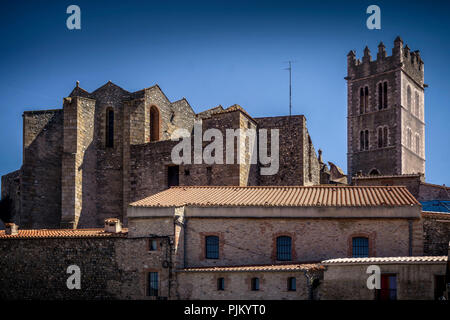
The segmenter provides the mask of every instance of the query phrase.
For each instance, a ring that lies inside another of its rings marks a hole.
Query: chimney
[[[17,225],[14,223],[6,223],[5,226],[5,234],[8,235],[17,235],[18,233],[18,225]]]
[[[105,232],[112,233],[120,233],[122,230],[122,225],[119,219],[115,218],[107,218],[109,219],[105,219]]]

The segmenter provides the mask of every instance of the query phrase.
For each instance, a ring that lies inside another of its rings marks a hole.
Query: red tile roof
[[[0,230],[0,239],[24,239],[47,238],[92,238],[115,237],[124,237],[128,234],[128,229],[122,229],[122,233],[110,233],[106,232],[101,228],[97,229],[27,229],[19,229],[17,235],[6,235],[4,230]]]
[[[372,263],[387,264],[410,263],[425,263],[442,262],[446,262],[448,258],[447,256],[408,256],[404,257],[379,257],[357,258],[343,258],[327,260],[320,262],[325,265],[338,264],[363,264]]]
[[[319,264],[281,264],[279,265],[255,265],[233,266],[209,267],[196,267],[188,268],[177,270],[179,272],[249,272],[264,271],[268,272],[281,271],[293,271],[316,270],[322,270],[325,268]]]
[[[167,207],[190,206],[204,207],[229,206],[253,206],[276,207],[280,206],[293,207],[331,207],[335,206],[342,207],[395,206],[420,206],[420,204],[405,187],[401,186],[322,186],[268,186],[246,187],[231,186],[183,187],[174,187],[130,204],[135,207]]]

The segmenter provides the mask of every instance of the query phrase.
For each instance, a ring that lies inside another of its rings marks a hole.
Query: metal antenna
[[[292,71],[292,67],[291,63],[294,62],[290,60],[286,62],[289,64],[289,68],[284,69],[289,71],[289,116],[291,116],[292,112],[292,83],[291,79]]]

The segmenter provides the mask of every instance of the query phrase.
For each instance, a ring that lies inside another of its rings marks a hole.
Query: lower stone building
[[[405,187],[316,186],[312,187],[175,187],[131,204],[128,210],[129,227],[123,230],[119,219],[106,219],[104,229],[77,229],[17,230],[15,225],[9,223],[5,231],[0,231],[0,298],[13,299],[144,299],[373,299],[377,294],[362,287],[362,280],[367,278],[366,268],[369,261],[380,265],[389,264],[389,273],[398,273],[398,299],[432,299],[435,287],[434,276],[441,284],[447,259],[441,256],[424,257],[424,248],[432,248],[435,237],[425,237],[423,229],[424,217],[420,205]],[[73,280],[71,271],[74,265],[79,268],[80,289],[69,289],[67,283]],[[338,294],[350,275],[360,279]]]

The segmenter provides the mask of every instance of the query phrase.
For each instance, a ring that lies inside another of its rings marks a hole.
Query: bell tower
[[[403,46],[402,38],[396,37],[391,56],[388,56],[383,43],[379,43],[376,59],[372,60],[371,52],[366,45],[362,61],[356,58],[355,50],[350,51],[347,56],[348,73],[346,78],[347,82],[348,105],[347,112],[348,150],[347,159],[349,179],[356,174],[371,175],[396,175],[418,173],[425,173],[425,133],[424,110],[424,90],[427,86],[424,82],[424,63],[421,58],[419,51],[411,51],[407,45]]]

